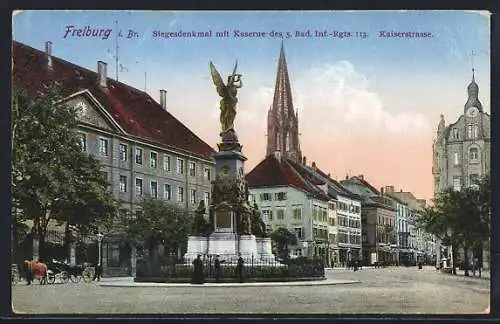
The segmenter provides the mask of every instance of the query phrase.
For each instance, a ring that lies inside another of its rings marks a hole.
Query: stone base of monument
[[[203,260],[210,259],[218,255],[220,260],[227,265],[236,264],[240,253],[246,264],[252,263],[258,265],[283,266],[277,261],[272,253],[271,246],[271,242],[270,238],[257,238],[253,235],[237,235],[233,233],[212,233],[209,237],[191,236],[188,237],[188,245],[187,252],[184,256],[184,264],[189,264],[200,255]]]

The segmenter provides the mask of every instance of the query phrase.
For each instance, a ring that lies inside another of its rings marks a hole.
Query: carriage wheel
[[[86,268],[83,273],[83,278],[84,282],[88,283],[92,281],[93,277],[93,272],[91,268]]]
[[[46,283],[50,284],[54,284],[55,280],[55,276],[56,277],[54,273],[53,272],[49,272],[46,277]]]
[[[62,283],[67,283],[69,281],[70,277],[68,273],[69,272],[63,271],[60,274],[60,276]]]
[[[79,283],[81,281],[82,277],[82,275],[72,275],[71,274],[70,279],[73,283]]]

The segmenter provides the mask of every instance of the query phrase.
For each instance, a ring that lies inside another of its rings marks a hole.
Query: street
[[[179,314],[215,314],[220,313],[247,314],[319,314],[323,313],[338,314],[461,314],[482,313],[490,304],[490,281],[476,278],[446,275],[438,272],[432,267],[426,267],[422,270],[412,267],[389,268],[379,269],[363,269],[357,272],[345,270],[326,270],[328,279],[355,280],[361,283],[331,285],[264,287],[173,287],[109,287],[99,286],[95,283],[72,283],[41,286],[37,283],[31,286],[21,283],[12,288],[12,298],[14,311],[21,314]],[[118,279],[104,277],[103,281]]]

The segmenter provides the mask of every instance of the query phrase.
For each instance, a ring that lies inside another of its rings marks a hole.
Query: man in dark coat
[[[193,277],[192,282],[194,284],[202,284],[204,283],[203,272],[203,263],[201,259],[201,255],[198,255],[196,259],[193,261],[194,269]]]
[[[102,276],[103,268],[102,270],[102,266],[99,262],[95,268],[95,270],[93,280],[94,282],[97,278],[98,283],[99,282]]]
[[[240,283],[243,283],[243,273],[244,261],[240,253],[239,256],[237,263],[236,270],[236,274],[238,279]]]
[[[216,283],[217,282],[219,282],[221,273],[220,266],[220,264],[224,262],[224,260],[222,261],[219,260],[219,255],[216,255],[214,262],[215,274]]]

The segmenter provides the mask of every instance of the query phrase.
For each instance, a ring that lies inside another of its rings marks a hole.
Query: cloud
[[[430,130],[430,126],[424,116],[418,112],[406,110],[402,107],[395,113],[388,110],[377,94],[369,90],[370,82],[362,73],[358,72],[349,61],[341,61],[334,63],[329,63],[306,72],[295,84],[296,96],[296,103],[307,117],[303,118],[313,118],[316,122],[310,124],[314,127],[318,123],[342,130],[358,126],[366,134],[381,132],[393,136],[405,136],[414,137]]]

